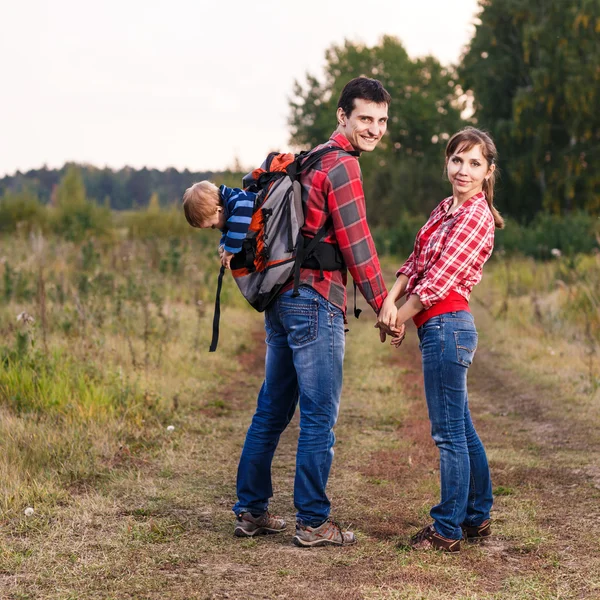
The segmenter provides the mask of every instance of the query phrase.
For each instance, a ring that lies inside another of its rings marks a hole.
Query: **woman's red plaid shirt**
[[[444,299],[453,289],[468,301],[473,288],[481,279],[483,266],[493,252],[495,223],[484,193],[480,192],[465,202],[456,212],[448,217],[447,213],[452,204],[453,197],[446,198],[434,209],[426,223],[417,234],[413,251],[396,275],[404,274],[409,280],[406,289],[406,296],[417,294],[425,310]]]

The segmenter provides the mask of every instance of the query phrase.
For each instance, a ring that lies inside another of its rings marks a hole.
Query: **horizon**
[[[366,13],[362,1],[347,0],[341,13],[336,3],[308,0],[300,14],[271,0],[262,3],[261,29],[269,35],[254,36],[246,4],[238,0],[208,6],[183,0],[148,5],[139,0],[122,3],[110,0],[95,8],[70,0],[59,0],[50,6],[40,0],[25,4],[11,4],[5,11],[5,33],[0,41],[0,51],[11,58],[4,76],[13,83],[0,98],[0,113],[5,121],[0,158],[0,178],[43,168],[56,169],[69,162],[119,170],[125,167],[198,172],[223,172],[235,164],[256,165],[271,150],[289,151],[288,100],[292,95],[294,80],[304,84],[307,73],[322,80],[326,50],[347,40],[373,47],[385,34],[398,38],[412,58],[433,55],[445,66],[456,64],[471,38],[478,9],[478,0],[460,0],[451,5],[441,0],[417,6],[402,1],[384,0]],[[269,87],[265,89],[262,76],[264,57],[268,57]],[[311,31],[311,45],[306,44],[306,31]],[[336,121],[332,114],[332,132]]]

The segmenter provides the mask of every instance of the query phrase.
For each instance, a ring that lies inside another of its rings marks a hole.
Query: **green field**
[[[495,488],[494,539],[483,546],[466,546],[459,557],[408,551],[404,545],[411,533],[427,522],[428,509],[439,494],[436,449],[430,439],[414,330],[398,352],[379,343],[369,311],[350,323],[343,397],[330,490],[335,517],[357,531],[357,547],[302,550],[291,545],[292,533],[255,540],[239,540],[232,536],[236,464],[261,381],[264,346],[261,316],[247,308],[229,279],[225,284],[220,349],[212,355],[207,352],[212,326],[212,301],[218,270],[211,233],[165,241],[135,239],[118,231],[110,237],[71,242],[52,237],[14,235],[0,240],[2,267],[0,406],[1,448],[0,597],[13,599],[122,598],[286,598],[413,599],[600,598],[599,530],[600,480],[598,316],[598,257],[588,256],[545,263],[498,256],[490,264],[472,303],[480,331],[480,346],[470,376],[470,400],[476,423],[489,454]],[[292,483],[297,421],[283,436],[274,466],[276,496],[272,508],[293,523]],[[391,282],[397,259],[385,263],[386,281]]]

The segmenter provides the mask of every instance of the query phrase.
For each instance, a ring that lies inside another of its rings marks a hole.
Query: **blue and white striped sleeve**
[[[225,250],[232,253],[237,253],[241,250],[243,241],[247,234],[252,217],[256,195],[255,193],[233,188],[231,195],[227,199],[227,211],[229,216],[226,223],[226,228],[224,244]]]

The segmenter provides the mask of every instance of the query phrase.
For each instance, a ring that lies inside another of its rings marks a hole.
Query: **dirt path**
[[[413,553],[396,554],[412,531],[426,522],[425,510],[437,496],[437,451],[431,440],[422,387],[420,359],[414,334],[402,352],[384,355],[386,366],[396,370],[396,384],[401,386],[406,406],[403,420],[390,424],[379,449],[364,452],[359,461],[343,456],[338,459],[331,488],[343,516],[355,522],[363,546],[380,545],[392,554],[381,559],[382,548],[373,553],[367,548],[334,554],[340,561],[331,572],[332,551],[320,558],[289,547],[289,539],[259,543],[272,549],[262,555],[264,575],[281,562],[273,550],[298,559],[284,561],[286,578],[291,580],[280,597],[319,598],[344,589],[346,598],[447,597],[600,598],[598,546],[599,487],[595,469],[600,449],[595,424],[555,417],[555,407],[566,401],[551,390],[519,379],[502,364],[503,358],[482,347],[470,375],[470,398],[475,421],[489,451],[496,498],[494,517],[495,537],[483,546],[465,548],[458,567],[445,562],[448,557],[427,557],[427,569],[414,570],[419,561]],[[293,423],[282,438],[275,467],[280,470],[280,488],[275,506],[290,505],[297,423]],[[365,411],[357,410],[353,395],[339,422],[345,438],[356,434],[369,418]],[[353,468],[362,476],[352,493],[368,506],[353,513],[344,499]],[[301,561],[312,575],[312,587],[300,584],[296,560]],[[251,592],[235,587],[232,598]],[[402,588],[408,589],[406,597],[397,595]],[[472,585],[465,586],[465,573]],[[358,350],[350,344],[349,352]],[[250,577],[257,584],[259,577]]]
[[[474,594],[501,594],[493,597],[558,598],[600,598],[600,558],[599,549],[600,483],[599,472],[600,446],[597,425],[566,418],[556,419],[555,407],[566,401],[550,389],[520,380],[502,364],[503,358],[483,348],[479,350],[469,376],[469,391],[471,408],[477,429],[488,450],[494,485],[495,503],[493,515],[495,536],[481,547],[481,553],[469,568],[481,578],[482,588]],[[369,476],[408,481],[405,491],[409,502],[421,502],[421,487],[412,483],[429,477],[437,463],[437,451],[431,441],[420,372],[420,358],[413,341],[403,353],[390,358],[390,362],[404,371],[403,385],[411,390],[409,416],[400,430],[400,439],[410,440],[408,461],[405,448],[386,449],[373,453],[362,471]],[[400,516],[395,523],[382,530],[372,529],[370,533],[376,536],[406,536],[406,532],[419,524],[413,518]],[[535,581],[528,590],[527,581]]]
[[[574,410],[561,416],[559,408],[570,402],[555,390],[519,379],[507,367],[509,357],[493,353],[484,346],[479,350],[469,377],[471,411],[490,458],[495,491],[494,538],[484,545],[466,545],[458,556],[412,552],[404,547],[409,535],[428,521],[428,510],[439,494],[436,449],[431,440],[422,387],[419,353],[413,331],[400,352],[379,345],[368,321],[352,326],[348,340],[344,395],[337,435],[336,456],[329,488],[337,519],[352,524],[360,543],[351,548],[298,549],[291,544],[294,511],[292,497],[297,420],[283,434],[273,466],[275,495],[271,510],[288,518],[291,527],[284,535],[242,541],[232,536],[236,465],[262,376],[264,345],[260,322],[253,323],[252,345],[236,358],[242,366],[213,397],[202,399],[174,438],[152,457],[118,471],[106,486],[80,495],[33,530],[14,533],[10,557],[0,575],[0,598],[20,599],[115,598],[156,599],[310,599],[379,600],[460,598],[474,600],[600,598],[599,528],[598,433],[594,423],[581,422]]]

